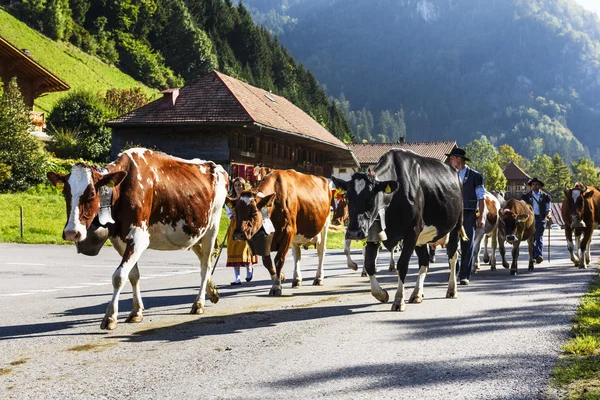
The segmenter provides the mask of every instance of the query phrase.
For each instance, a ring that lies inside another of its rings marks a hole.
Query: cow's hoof
[[[111,317],[105,316],[102,321],[101,324],[100,328],[104,330],[113,330],[117,328],[118,323],[115,319]]]
[[[323,286],[324,284],[324,282],[322,278],[316,278],[313,282],[313,286]]]
[[[495,271],[496,270],[496,266],[495,265],[491,265],[490,269],[491,271]]]
[[[277,287],[279,288],[271,288],[270,293],[269,291],[269,296],[282,296],[282,291],[281,287]]]
[[[282,272],[281,275],[281,282],[285,282],[286,278],[285,274]]]
[[[368,276],[366,271],[364,269],[361,273],[361,277],[366,277]]]
[[[292,288],[294,288],[302,286],[302,281],[298,279],[294,279],[292,283]]]
[[[419,304],[423,302],[423,295],[419,295],[421,296],[411,296],[409,299],[409,303],[412,303]]]
[[[510,267],[510,266],[507,262],[503,262],[502,264],[505,269],[509,269]]]
[[[483,261],[486,265],[487,264],[490,262],[490,257],[485,255],[483,257]]]
[[[353,271],[357,271],[358,269],[358,265],[354,262],[350,262],[352,263],[347,263],[348,268],[352,269]]]
[[[208,283],[207,293],[208,297],[211,302],[212,303],[216,303],[220,300],[220,295],[217,287],[212,279],[210,279]]]
[[[406,304],[403,302],[399,304],[393,303],[391,307],[391,311],[397,311],[404,312],[406,309]]]
[[[528,268],[528,271],[531,272],[534,270],[534,266],[532,265],[531,264]]]
[[[389,272],[394,272],[396,270],[395,266],[391,265],[390,265],[388,269]]]
[[[450,298],[455,299],[458,297],[456,291],[450,290],[448,290],[446,296],[446,298]]]
[[[192,307],[190,313],[191,314],[196,314],[201,315],[199,314],[204,314],[205,310],[205,306],[202,304],[195,303]]]
[[[510,271],[510,275],[513,276],[513,275],[517,275],[517,270],[511,269]]]
[[[584,264],[581,264],[577,267],[580,269],[585,269],[588,267]]]
[[[139,323],[143,321],[143,315],[140,313],[134,313],[132,312],[127,318],[125,321],[127,323]]]

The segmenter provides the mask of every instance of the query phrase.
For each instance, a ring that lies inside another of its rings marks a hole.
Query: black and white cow
[[[420,266],[417,284],[409,300],[410,302],[421,303],[423,298],[423,285],[430,261],[428,243],[446,245],[451,270],[446,298],[457,298],[456,277],[455,273],[458,256],[457,252],[460,236],[464,235],[463,222],[462,186],[456,169],[436,159],[423,157],[413,152],[400,149],[392,149],[382,156],[372,173],[355,173],[348,182],[333,177],[334,184],[346,190],[349,206],[349,222],[346,232],[346,239],[357,240],[367,239],[364,263],[371,282],[371,294],[381,302],[388,302],[389,294],[380,287],[375,277],[375,261],[379,247],[379,243],[383,241],[388,248],[402,241],[403,246],[397,265],[399,279],[397,291],[392,306],[392,311],[405,311],[404,285],[412,252],[416,251]]]

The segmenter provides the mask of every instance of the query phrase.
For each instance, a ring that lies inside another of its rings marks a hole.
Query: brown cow
[[[503,266],[508,269],[509,265],[505,256],[505,241],[512,245],[512,263],[510,267],[510,275],[517,275],[517,267],[519,252],[519,246],[522,241],[527,241],[529,254],[529,271],[533,271],[534,267],[533,250],[533,245],[535,229],[535,221],[532,208],[522,200],[510,199],[506,203],[501,213],[498,229],[498,243]]]
[[[117,160],[107,165],[105,169],[81,163],[75,165],[68,175],[51,172],[47,174],[49,180],[56,186],[64,184],[63,194],[66,201],[68,219],[63,232],[64,239],[75,242],[80,245],[85,244],[89,233],[98,236],[93,227],[99,225],[107,226],[108,233],[103,240],[109,238],[123,259],[112,277],[114,292],[101,324],[102,329],[116,329],[119,297],[128,277],[133,289],[133,304],[131,313],[125,322],[142,322],[144,309],[139,283],[140,277],[137,262],[146,248],[162,250],[192,249],[199,259],[201,266],[201,280],[199,293],[192,306],[191,314],[203,314],[205,307],[205,296],[210,275],[210,258],[219,228],[220,218],[228,187],[228,176],[222,167],[210,161],[185,160],[144,149],[130,149],[119,155]],[[218,292],[210,285],[207,291],[212,302],[218,301]]]
[[[590,247],[593,230],[597,228],[600,223],[600,190],[598,187],[586,186],[579,182],[571,189],[565,187],[564,191],[565,195],[565,199],[562,204],[561,212],[565,225],[565,235],[567,242],[567,247],[570,253],[571,259],[575,265],[580,268],[586,268],[590,263]],[[575,247],[573,243],[573,232],[575,233],[577,245],[576,255],[575,253]]]
[[[492,271],[496,269],[496,257],[497,229],[499,220],[498,216],[500,211],[501,203],[498,196],[501,196],[501,194],[486,192],[484,200],[485,201],[484,218],[484,226],[480,228],[476,229],[473,241],[473,257],[474,259],[472,273],[475,273],[479,268],[479,256],[481,249],[481,241],[485,238],[485,243],[484,262],[489,262]],[[488,252],[487,241],[490,236],[492,240],[491,258]]]
[[[331,222],[331,225],[339,226],[343,226],[347,225],[349,216],[348,213],[348,207],[346,199],[343,192],[339,189],[334,189],[332,192],[332,197],[331,206],[333,210],[333,214]]]
[[[236,226],[234,233],[234,240],[250,240],[256,250],[259,246],[261,237],[273,234],[271,245],[257,251],[262,257],[263,263],[271,275],[273,283],[269,295],[278,296],[282,294],[283,267],[286,255],[291,245],[294,261],[294,276],[292,287],[300,286],[302,281],[299,263],[301,258],[300,245],[316,244],[318,256],[318,266],[313,285],[323,285],[323,264],[329,220],[331,197],[328,181],[324,178],[300,173],[293,170],[276,170],[267,175],[255,191],[242,192],[239,200],[228,199],[235,204]],[[276,251],[274,268],[270,252]]]

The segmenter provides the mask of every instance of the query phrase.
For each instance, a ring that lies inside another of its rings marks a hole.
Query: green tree
[[[571,185],[569,168],[558,153],[555,153],[552,158],[552,162],[547,180],[545,183],[545,189],[552,195],[555,202],[560,202],[563,198],[563,189],[565,185]]]
[[[595,168],[594,162],[589,159],[582,157],[577,161],[571,163],[572,177],[572,182],[581,182],[587,186],[600,186],[600,178],[598,173]]]
[[[41,147],[40,142],[29,133],[31,126],[30,112],[24,102],[15,77],[5,86],[0,84],[0,191],[15,191],[24,190],[36,184],[43,182],[45,173],[48,163],[48,155]]]
[[[504,170],[508,165],[512,161],[523,170],[528,170],[530,165],[530,161],[516,152],[513,147],[507,144],[503,144],[498,150],[498,163],[500,167]]]
[[[503,171],[500,167],[497,162],[492,161],[485,163],[482,171],[484,175],[485,179],[485,188],[490,191],[493,190],[501,191],[505,191],[507,180],[503,173]]]
[[[498,151],[489,141],[485,135],[482,135],[480,139],[476,139],[465,146],[466,153],[471,160],[468,164],[472,168],[478,171],[483,172],[486,164],[491,163],[495,163],[498,158]],[[497,190],[504,190],[504,185],[501,189]]]
[[[527,171],[531,177],[536,177],[545,183],[548,179],[552,165],[552,158],[547,155],[543,154],[534,157],[533,161],[530,167]]]
[[[67,132],[73,132],[77,143],[76,149],[77,153],[70,155],[70,158],[82,158],[88,160],[103,162],[108,161],[111,142],[111,131],[104,125],[108,118],[109,114],[100,98],[91,92],[81,91],[74,91],[59,100],[48,117],[49,135],[58,137]]]

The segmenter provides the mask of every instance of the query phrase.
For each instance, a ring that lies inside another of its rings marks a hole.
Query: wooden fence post
[[[23,212],[23,206],[20,206],[20,235],[21,239],[23,238],[24,234],[24,229]]]

